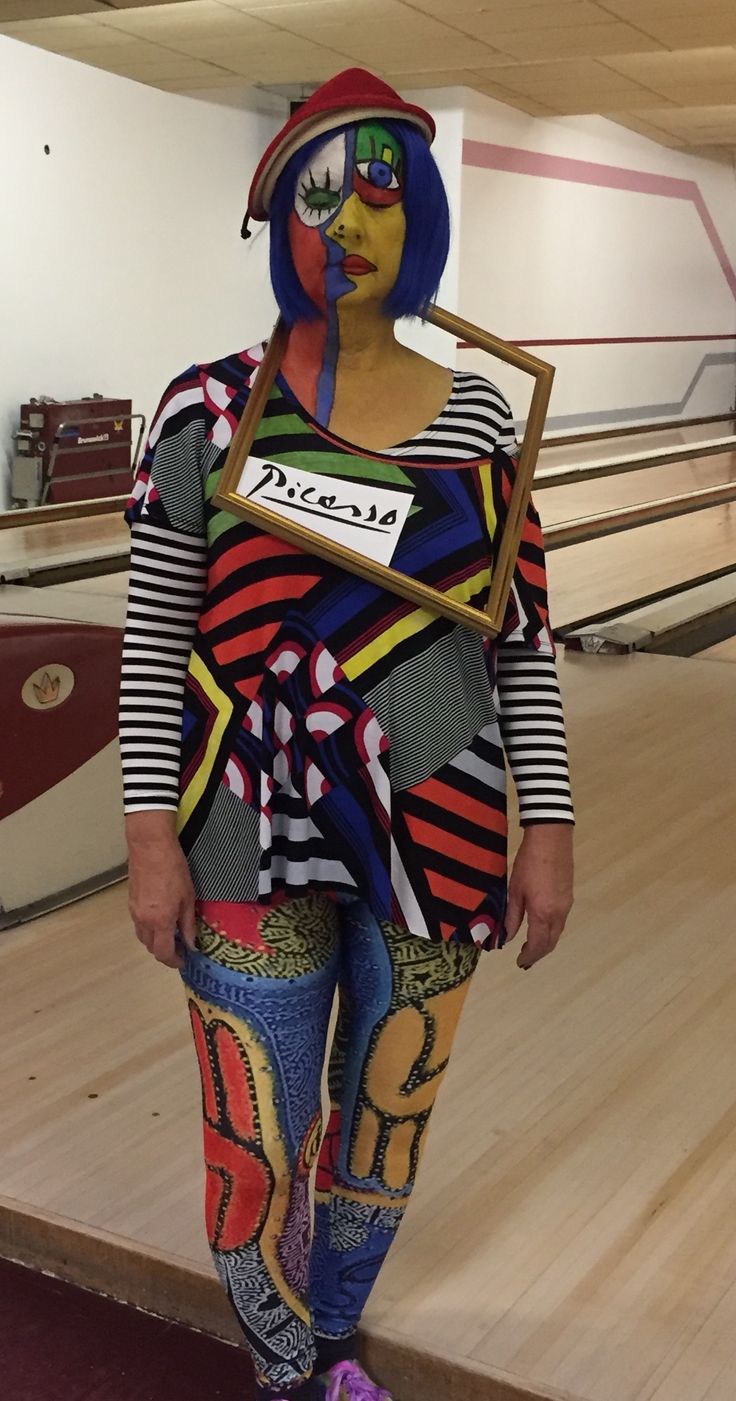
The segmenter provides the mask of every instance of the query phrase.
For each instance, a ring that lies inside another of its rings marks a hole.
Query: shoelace
[[[324,1401],[341,1401],[340,1393],[342,1387],[350,1401],[392,1401],[390,1393],[372,1383],[357,1363],[346,1361],[335,1365],[330,1371],[330,1382]]]

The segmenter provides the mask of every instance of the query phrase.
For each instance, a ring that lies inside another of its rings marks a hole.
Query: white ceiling
[[[227,98],[244,86],[305,91],[351,63],[369,67],[401,90],[462,84],[533,115],[603,114],[669,146],[736,149],[736,0],[158,0],[0,0],[0,33],[160,88],[180,92],[221,89]]]

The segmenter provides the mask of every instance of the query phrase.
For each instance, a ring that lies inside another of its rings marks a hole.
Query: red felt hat
[[[323,134],[344,123],[374,118],[402,118],[417,127],[431,146],[436,132],[434,120],[424,109],[406,102],[393,88],[366,70],[355,67],[343,71],[320,86],[290,118],[268,147],[257,168],[249,192],[247,217],[256,220],[268,219],[271,200],[276,181],[290,158],[298,148],[315,136]]]

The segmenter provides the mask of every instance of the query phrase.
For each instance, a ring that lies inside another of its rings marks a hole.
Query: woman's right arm
[[[125,515],[131,529],[131,563],[120,694],[119,719],[126,833],[129,857],[129,907],[138,937],[160,962],[180,968],[184,959],[174,943],[177,925],[190,948],[195,944],[194,888],[176,832],[184,687],[189,659],[206,588],[207,545],[203,521],[201,455],[205,435],[201,384],[196,367],[171,383],[159,407]]]
[[[119,715],[126,835],[129,857],[129,906],[138,937],[155,957],[169,966],[180,967],[183,960],[173,941],[177,924],[190,947],[195,946],[194,893],[188,868],[176,834],[183,698],[188,663],[206,587],[206,541],[141,522],[132,526],[130,580],[122,666]]]

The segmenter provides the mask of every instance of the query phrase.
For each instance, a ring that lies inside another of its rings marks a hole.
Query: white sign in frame
[[[357,483],[343,478],[305,470],[249,455],[236,488],[239,495],[269,509],[284,519],[300,523],[330,541],[341,543],[374,561],[386,565],[390,564],[414,498],[414,492],[371,483]]]

